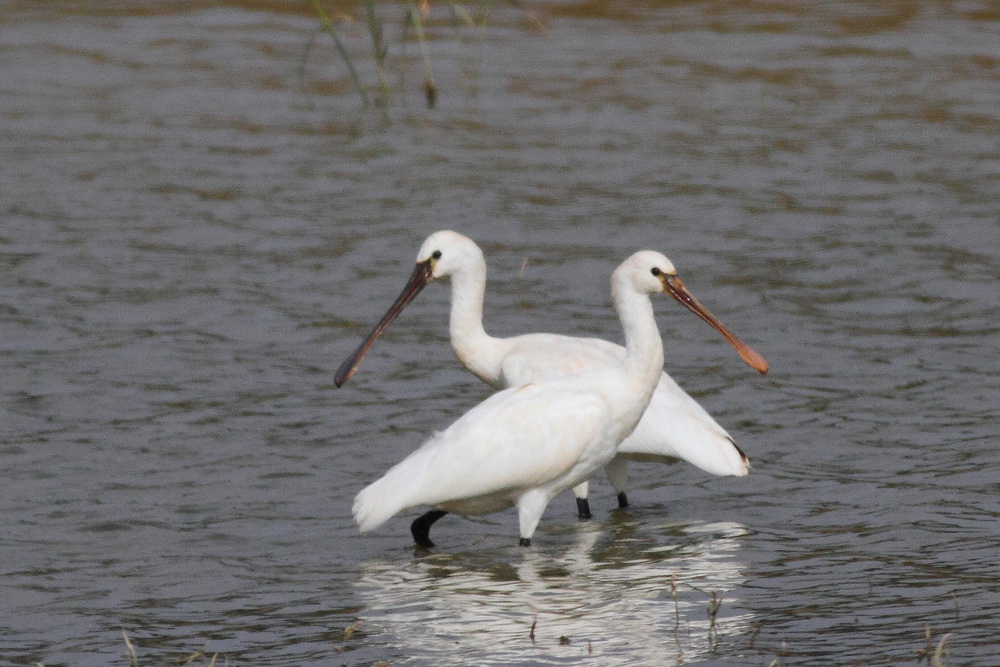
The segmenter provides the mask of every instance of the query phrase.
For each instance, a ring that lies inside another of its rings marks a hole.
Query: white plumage
[[[463,365],[486,383],[497,388],[514,387],[535,381],[562,377],[620,364],[625,355],[625,348],[604,340],[543,333],[534,333],[508,338],[493,338],[484,331],[482,315],[486,276],[486,264],[481,250],[471,239],[452,231],[439,231],[428,237],[418,253],[416,269],[399,299],[355,352],[338,370],[336,381],[338,387],[349,379],[374,341],[403,308],[427,283],[436,278],[450,278],[452,284],[450,336],[455,353]],[[627,460],[670,462],[682,459],[714,475],[745,476],[749,469],[747,458],[724,429],[665,372],[661,372],[656,389],[645,413],[633,432],[619,445],[616,458],[607,466],[607,474],[617,493],[620,506],[627,506]],[[703,309],[681,301],[722,332],[748,362],[763,373],[768,368],[763,358],[727,331]],[[575,490],[580,516],[589,516],[588,488],[585,480]]]
[[[362,531],[373,529],[398,512],[416,505],[428,505],[460,514],[481,514],[499,511],[516,504],[523,493],[545,485],[576,468],[589,470],[601,456],[592,443],[606,440],[608,428],[604,426],[612,417],[607,405],[596,395],[562,386],[531,384],[496,394],[469,411],[444,431],[434,435],[419,449],[358,495],[353,510]],[[529,538],[535,525],[528,525],[521,534]],[[526,418],[537,415],[543,419]]]
[[[429,526],[447,512],[470,515],[494,512],[516,505],[519,510],[521,544],[528,545],[546,506],[555,495],[583,481],[611,460],[619,443],[635,428],[655,389],[662,366],[663,348],[648,295],[662,290],[678,298],[683,288],[672,265],[662,254],[644,250],[627,259],[612,275],[613,300],[625,331],[626,353],[619,362],[570,377],[535,382],[501,391],[476,406],[357,495],[353,513],[362,531],[376,528],[393,515],[413,506],[430,505],[433,509],[412,523],[411,531],[418,545],[430,547]]]

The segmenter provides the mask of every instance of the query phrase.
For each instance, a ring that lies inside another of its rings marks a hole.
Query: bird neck
[[[662,339],[657,326],[651,301],[648,295],[638,293],[622,285],[617,284],[613,286],[613,300],[624,331],[626,354],[623,364],[623,368],[626,380],[638,392],[651,396],[657,384],[663,368],[664,355]]]
[[[486,334],[483,324],[483,309],[486,278],[486,268],[484,262],[483,265],[467,267],[451,276],[452,291],[449,330],[453,349],[463,365],[485,382],[494,386],[499,381],[501,360],[497,348],[500,341]]]

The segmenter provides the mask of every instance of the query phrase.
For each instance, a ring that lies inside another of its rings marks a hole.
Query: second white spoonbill
[[[349,358],[339,368],[334,378],[338,388],[355,373],[370,347],[409,302],[433,279],[450,278],[452,286],[450,321],[450,337],[455,353],[463,365],[486,383],[497,388],[520,386],[529,382],[560,377],[622,363],[626,348],[604,340],[543,333],[534,333],[508,338],[490,337],[483,328],[483,306],[487,268],[482,251],[470,238],[446,229],[430,235],[421,246],[414,271],[397,300]],[[662,372],[646,412],[632,434],[618,448],[618,454],[605,469],[623,507],[627,507],[628,460],[670,462],[682,459],[714,475],[744,476],[749,470],[748,460],[731,436],[666,373]],[[681,302],[718,330],[730,341],[747,363],[764,374],[768,368],[765,360],[692,300]],[[587,481],[574,488],[580,518],[590,518]]]
[[[618,266],[611,279],[613,302],[624,329],[626,346],[623,360],[582,374],[505,389],[480,403],[357,495],[352,512],[362,532],[374,529],[402,510],[428,504],[432,509],[411,523],[411,533],[418,546],[433,547],[428,533],[432,524],[449,512],[465,515],[492,513],[515,505],[519,510],[520,544],[527,547],[550,499],[585,480],[612,459],[619,444],[636,427],[656,387],[663,364],[663,346],[648,295],[659,292],[668,293],[697,312],[704,310],[685,289],[669,260],[658,252],[640,251]]]

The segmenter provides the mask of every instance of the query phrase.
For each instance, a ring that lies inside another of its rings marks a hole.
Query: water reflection
[[[738,523],[649,524],[628,519],[606,526],[590,522],[567,528],[570,533],[557,548],[524,550],[512,547],[416,557],[408,562],[373,560],[363,564],[357,589],[366,606],[362,616],[368,634],[416,661],[428,664],[548,664],[590,655],[602,665],[681,664],[711,656],[722,644],[749,631],[753,615],[741,612],[732,591],[743,583],[745,567],[738,558],[741,538],[748,531]],[[713,594],[722,602],[713,620],[709,611]]]

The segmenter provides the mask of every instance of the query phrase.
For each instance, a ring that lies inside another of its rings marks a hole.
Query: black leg
[[[432,548],[434,545],[429,536],[429,531],[432,524],[447,514],[447,512],[442,510],[432,510],[427,512],[412,522],[411,527],[411,533],[417,546],[424,548]]]
[[[519,542],[519,546],[524,547],[530,547],[531,545],[531,539],[522,537]]]
[[[623,509],[628,508],[629,504],[627,496],[625,492],[620,492],[617,497],[618,499],[619,508]]]
[[[587,498],[577,498],[576,500],[578,511],[578,515],[581,520],[588,519],[592,518],[591,509],[590,511],[589,502]]]

